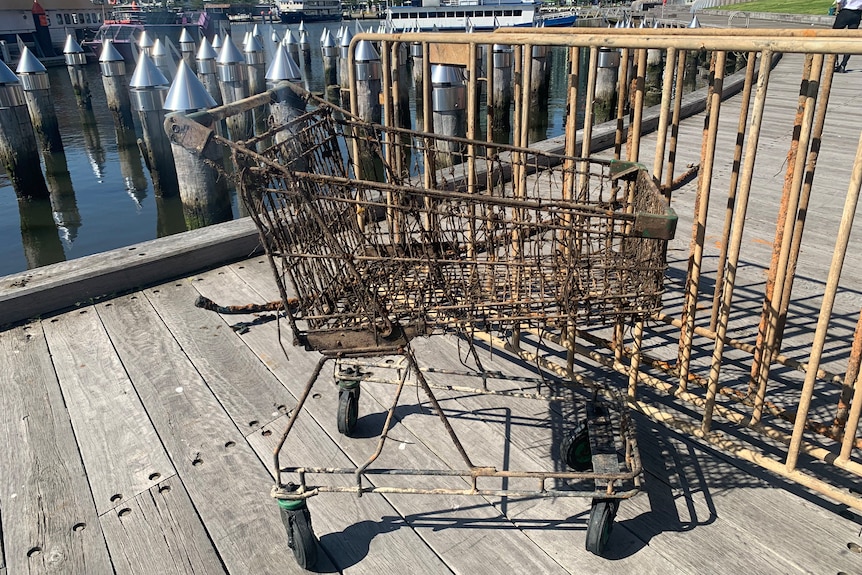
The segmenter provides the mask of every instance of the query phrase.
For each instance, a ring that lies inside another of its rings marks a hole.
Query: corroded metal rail
[[[861,511],[862,500],[831,473],[820,473],[824,465],[846,472],[850,485],[862,475],[858,454],[862,385],[859,369],[862,329],[843,341],[829,341],[831,355],[846,356],[847,374],[825,371],[822,365],[838,292],[849,288],[840,284],[862,181],[862,138],[856,150],[835,235],[828,273],[817,296],[821,310],[805,336],[811,341],[803,356],[782,351],[784,328],[795,293],[793,287],[800,254],[806,248],[805,215],[818,190],[814,176],[818,162],[824,160],[823,131],[829,108],[835,54],[862,54],[862,39],[831,30],[772,30],[663,29],[499,30],[495,33],[458,35],[418,34],[358,34],[350,53],[361,40],[377,44],[383,61],[383,124],[398,127],[393,104],[398,45],[405,43],[421,46],[427,73],[436,64],[459,66],[466,76],[467,98],[466,135],[471,140],[483,139],[477,104],[484,88],[491,108],[492,77],[479,56],[497,43],[514,48],[514,145],[529,147],[531,56],[534,46],[555,46],[567,48],[568,106],[565,137],[541,145],[569,155],[588,157],[596,151],[597,133],[611,131],[600,147],[612,143],[615,159],[641,162],[643,135],[654,128],[656,136],[651,173],[670,199],[680,150],[701,148],[692,229],[682,307],[677,316],[661,316],[661,329],[637,322],[629,334],[620,326],[606,342],[608,351],[576,342],[577,330],[560,328],[553,338],[546,332],[537,340],[526,334],[509,342],[494,341],[561,375],[588,383],[588,379],[572,371],[575,353],[590,358],[627,376],[629,403],[644,414]],[[759,314],[740,305],[739,273],[755,172],[769,157],[759,156],[764,117],[775,96],[769,85],[774,61],[784,54],[803,54],[797,113],[787,120],[786,163],[783,188],[777,191],[775,237]],[[687,66],[695,57],[708,67],[709,81],[704,129],[697,140],[684,140],[679,128],[684,102],[681,86]],[[597,126],[594,105],[599,67],[607,50],[620,53],[616,114],[607,125]],[[731,153],[729,185],[713,169],[724,118],[735,119],[736,143]],[[668,325],[676,328],[678,356],[659,360],[646,356],[641,343],[655,331],[668,338]],[[661,98],[652,110],[645,106],[647,51],[662,52]],[[745,355],[750,376],[743,382],[727,381],[728,350]],[[708,229],[718,239],[718,269],[713,272],[704,271]],[[557,362],[538,352],[552,339],[568,351],[567,361]],[[719,185],[727,186],[726,210],[710,215],[710,196],[717,196]],[[426,131],[434,131],[430,88],[426,82],[423,114]],[[661,404],[648,404],[637,391],[645,385],[664,394]],[[736,334],[742,316],[744,326],[757,326],[756,337]],[[694,365],[693,352],[709,354],[707,368]],[[791,374],[772,375],[775,365],[791,366]],[[480,178],[470,164],[467,186]],[[724,102],[732,85],[739,102]],[[715,289],[706,291],[702,279],[715,279]],[[708,324],[698,320],[698,311],[707,308]],[[700,420],[681,415],[694,409]],[[351,90],[351,103],[356,110],[356,90]],[[729,70],[731,57],[741,65]],[[514,173],[526,183],[527,174]],[[805,373],[799,382],[792,373]]]

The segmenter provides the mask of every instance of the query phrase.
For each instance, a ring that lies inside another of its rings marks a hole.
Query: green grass
[[[755,1],[738,4],[726,5],[715,8],[721,10],[776,13],[823,15],[827,15],[829,7],[833,4],[832,0],[753,0]]]

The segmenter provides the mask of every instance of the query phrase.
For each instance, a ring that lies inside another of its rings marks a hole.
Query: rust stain
[[[772,242],[769,241],[761,238],[753,238],[752,241],[759,244],[766,245],[772,245]]]

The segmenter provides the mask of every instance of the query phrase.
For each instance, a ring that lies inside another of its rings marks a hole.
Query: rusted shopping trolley
[[[676,218],[645,171],[635,164],[583,159],[363,123],[319,101],[317,108],[251,141],[236,143],[216,138],[233,151],[242,197],[259,229],[296,343],[323,354],[295,406],[274,455],[277,482],[271,493],[279,502],[290,545],[300,566],[309,567],[316,561],[316,545],[306,500],[327,490],[363,493],[450,493],[491,496],[579,496],[593,499],[585,544],[592,553],[603,553],[620,500],[638,493],[641,469],[634,430],[623,403],[610,389],[597,390],[585,408],[586,417],[569,433],[560,450],[568,471],[514,471],[474,466],[411,351],[413,337],[455,332],[472,344],[478,331],[515,337],[530,330],[573,330],[576,324],[605,324],[649,316],[661,307],[667,241],[674,233]],[[335,360],[338,395],[338,431],[349,437],[355,429],[363,376],[362,357],[401,356],[405,364],[374,455],[361,466],[349,468],[283,466],[281,450],[326,362]],[[464,460],[464,470],[377,470],[372,464],[385,442],[408,373],[424,392]],[[468,480],[463,489],[410,489],[380,484],[387,476],[396,475],[458,476]],[[479,479],[503,477],[536,479],[536,489],[515,492],[481,488]],[[353,486],[310,485],[308,475],[349,473],[357,479]],[[549,480],[585,480],[595,488],[586,490],[546,486]]]

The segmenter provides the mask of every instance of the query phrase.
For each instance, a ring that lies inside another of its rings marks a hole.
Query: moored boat
[[[281,21],[289,24],[302,22],[327,21],[339,21],[342,17],[342,8],[340,0],[287,0],[278,2],[278,10]]]
[[[99,57],[104,40],[109,39],[127,62],[132,63],[136,61],[137,47],[136,43],[142,31],[146,30],[151,39],[170,40],[174,45],[178,45],[180,35],[184,29],[188,30],[196,40],[207,33],[212,24],[208,13],[181,13],[162,10],[140,10],[134,3],[130,6],[115,9],[109,18],[105,19],[92,39],[81,44]]]
[[[386,13],[387,25],[393,32],[424,31],[435,29],[441,31],[490,30],[503,27],[571,26],[577,17],[573,14],[556,17],[542,14],[540,10],[542,4],[541,0],[447,0],[425,0],[421,6],[407,5],[389,7]]]

